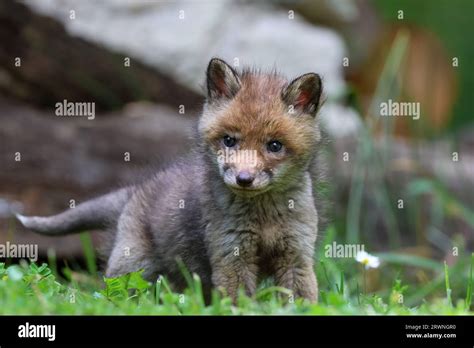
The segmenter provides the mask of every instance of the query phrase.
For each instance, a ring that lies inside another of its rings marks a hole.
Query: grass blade
[[[97,270],[96,257],[90,233],[81,233],[80,238],[83,250],[88,272],[93,276],[97,276]]]
[[[376,254],[383,262],[409,266],[418,267],[428,269],[439,272],[442,268],[442,266],[439,262],[426,258],[414,255],[405,254],[401,253],[378,253]]]
[[[469,278],[467,291],[466,298],[466,302],[465,300],[466,305],[466,309],[469,310],[471,306],[472,302],[473,284],[473,278],[474,258],[474,253],[472,253],[471,258],[471,262]]]
[[[445,282],[446,290],[448,305],[452,307],[452,302],[451,293],[452,291],[450,287],[449,276],[449,272],[447,262],[446,264],[446,260],[444,263],[445,277]]]

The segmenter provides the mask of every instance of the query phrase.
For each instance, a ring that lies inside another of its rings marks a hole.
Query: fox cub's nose
[[[240,172],[239,172],[236,178],[236,181],[239,186],[245,187],[249,187],[252,183],[254,181],[254,177],[247,171],[242,171]]]

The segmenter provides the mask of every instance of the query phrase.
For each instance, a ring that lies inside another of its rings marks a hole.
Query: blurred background
[[[312,71],[322,74],[327,100],[319,115],[328,140],[323,151],[328,163],[328,182],[321,185],[329,203],[319,241],[321,290],[331,289],[343,274],[346,288],[353,289],[360,284],[354,259],[325,258],[324,246],[333,242],[359,244],[382,259],[382,266],[368,273],[368,289],[384,295],[398,278],[411,285],[406,297],[407,304],[418,304],[424,297],[438,294],[443,288],[442,260],[454,269],[453,288],[466,282],[469,259],[474,246],[474,108],[472,94],[474,87],[472,28],[470,14],[474,13],[474,2],[467,0],[439,0],[273,1],[269,2],[231,1],[60,0],[22,1],[3,0],[0,4],[0,243],[38,243],[43,259],[54,256],[80,266],[87,240],[76,235],[57,239],[37,236],[23,229],[11,216],[16,209],[26,214],[43,215],[56,213],[147,174],[189,150],[189,137],[204,102],[204,72],[210,57],[219,56],[238,68],[251,65],[270,69],[276,67],[290,78]],[[420,118],[380,116],[380,104],[390,101],[420,103]],[[56,102],[95,102],[95,118],[55,116]],[[97,234],[92,232],[93,244],[101,244]]]

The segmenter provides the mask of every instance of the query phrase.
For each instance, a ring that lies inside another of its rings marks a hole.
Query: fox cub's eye
[[[267,143],[267,147],[268,151],[273,152],[279,152],[282,148],[283,146],[281,142],[277,141],[274,140]]]
[[[231,147],[235,146],[236,142],[236,139],[230,136],[226,135],[225,135],[223,139],[223,142],[226,147]]]

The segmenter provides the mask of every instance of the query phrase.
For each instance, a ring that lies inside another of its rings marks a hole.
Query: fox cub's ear
[[[289,106],[293,106],[295,110],[313,115],[315,115],[319,107],[322,90],[322,82],[320,76],[314,73],[307,73],[295,79],[286,87],[282,90],[282,100]]]
[[[230,99],[236,95],[240,88],[241,84],[238,75],[233,68],[224,61],[214,57],[210,62],[207,69],[207,78],[208,100],[211,101],[223,98]]]

